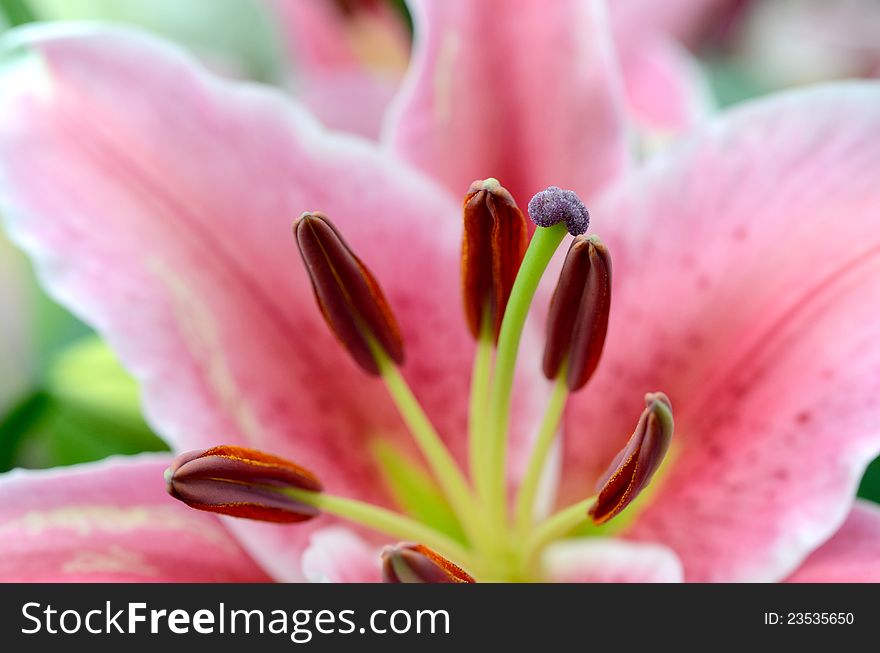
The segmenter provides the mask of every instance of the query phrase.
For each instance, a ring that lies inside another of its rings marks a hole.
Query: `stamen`
[[[482,322],[480,336],[477,341],[472,371],[468,416],[468,428],[469,456],[471,479],[478,483],[480,479],[485,480],[480,471],[486,467],[486,461],[481,459],[488,455],[487,446],[488,410],[492,365],[495,349],[495,337],[491,321],[487,316]]]
[[[480,339],[482,321],[487,318],[491,321],[491,334],[496,339],[513,284],[525,253],[528,239],[528,231],[525,218],[508,191],[501,186],[495,178],[473,182],[464,198],[463,215],[464,225],[462,247],[462,281],[465,313],[469,328],[474,338]]]
[[[607,249],[597,236],[586,237],[580,234],[573,241],[566,256],[550,306],[548,317],[547,336],[543,364],[545,375],[550,379],[556,379],[556,384],[530,457],[517,500],[517,525],[520,533],[526,533],[531,526],[533,506],[538,485],[552,444],[555,439],[569,392],[577,391],[585,385],[597,367],[606,338],[611,294],[611,264]]]
[[[625,447],[616,457],[597,485],[598,497],[589,514],[595,524],[602,524],[618,514],[632,502],[649,483],[662,462],[668,450],[674,429],[671,402],[664,393],[651,393],[645,397],[647,406],[641,415],[635,431]]]
[[[371,337],[396,364],[403,364],[404,348],[398,325],[379,285],[369,270],[347,245],[338,231],[323,213],[305,213],[294,223],[293,230],[299,250],[312,283],[315,295],[323,315],[331,329],[361,367],[370,374],[379,375],[379,369],[368,342]]]
[[[470,551],[448,536],[422,523],[403,515],[381,507],[355,500],[328,494],[298,489],[289,488],[284,491],[294,499],[318,509],[322,512],[339,517],[397,539],[423,542],[450,559],[454,559],[475,570],[478,566]]]
[[[402,543],[392,546],[386,547],[382,554],[382,577],[384,583],[472,583],[476,582],[473,577],[456,565],[424,545],[418,544]]]
[[[590,221],[589,211],[574,191],[561,189],[555,186],[551,186],[535,195],[529,202],[528,211],[531,218],[537,225],[545,228],[563,222],[571,235],[577,236],[587,231]]]
[[[375,346],[373,352],[386,387],[398,410],[460,522],[472,543],[484,546],[489,543],[489,535],[474,508],[472,496],[466,479],[398,368]]]
[[[585,385],[597,368],[604,345],[607,331],[611,298],[611,260],[607,249],[598,237],[594,235],[589,237],[579,236],[572,242],[564,263],[549,309],[547,327],[547,337],[543,362],[544,374],[551,380],[557,378],[563,361],[567,361],[567,384],[570,391],[577,391]]]
[[[289,461],[257,451],[235,446],[220,446],[202,451],[192,451],[179,455],[165,472],[166,488],[170,495],[196,509],[262,521],[289,523],[306,521],[319,513],[314,507],[294,500],[283,491],[290,488],[321,491],[321,484],[311,472]]]
[[[330,327],[364,370],[381,377],[397,407],[456,514],[472,541],[480,539],[482,528],[473,510],[473,501],[465,478],[398,369],[403,360],[403,345],[397,324],[376,280],[350,249],[327,217],[320,213],[304,213],[294,225],[294,233],[313,286],[320,307]]]

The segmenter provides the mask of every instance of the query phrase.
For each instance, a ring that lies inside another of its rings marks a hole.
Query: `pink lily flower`
[[[880,449],[880,342],[874,308],[880,296],[877,174],[880,170],[880,86],[869,82],[834,85],[770,98],[722,115],[640,168],[630,162],[613,52],[596,4],[567,0],[551,15],[526,2],[523,12],[474,15],[446,0],[419,3],[422,44],[390,118],[386,147],[323,129],[300,106],[268,89],[216,79],[171,47],[131,32],[92,28],[32,28],[9,37],[0,95],[0,205],[14,237],[34,259],[49,290],[101,331],[142,385],[146,415],[178,452],[231,444],[259,449],[309,466],[328,493],[327,508],[341,497],[398,511],[422,483],[402,492],[393,468],[413,470],[419,455],[382,379],[365,375],[327,328],[289,230],[303,210],[325,212],[381,285],[407,350],[400,372],[460,469],[467,465],[469,384],[475,347],[460,307],[461,199],[473,180],[497,176],[521,206],[547,184],[573,189],[590,203],[592,226],[614,259],[613,301],[602,360],[584,388],[570,397],[561,448],[543,479],[561,507],[588,498],[637,422],[646,392],[664,391],[675,406],[676,437],[651,487],[598,537],[570,537],[539,547],[534,577],[564,581],[681,581],[880,580],[879,510],[853,501],[860,473]],[[277,525],[199,513],[167,497],[161,477],[171,458],[146,455],[65,470],[12,473],[0,479],[0,578],[8,580],[380,580],[380,548],[398,540],[325,513],[302,523]],[[508,491],[516,495],[546,401],[539,353],[553,275],[548,273],[523,334],[510,421]],[[383,566],[398,572],[414,548],[387,549]],[[437,515],[411,510],[411,520],[433,533],[444,530]],[[520,572],[492,559],[491,579],[516,579]],[[489,531],[489,544],[512,541],[506,529]],[[485,563],[467,541],[461,553]],[[445,556],[469,573],[472,561]]]

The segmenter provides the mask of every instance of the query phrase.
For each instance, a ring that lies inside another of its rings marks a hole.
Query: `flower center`
[[[384,442],[373,447],[382,467],[392,476],[418,480],[429,495],[439,494],[431,509],[405,514],[327,493],[312,472],[281,458],[239,447],[224,446],[180,455],[165,475],[169,493],[195,508],[263,521],[300,522],[324,512],[407,542],[383,552],[383,576],[390,582],[470,582],[476,580],[541,580],[541,554],[550,543],[591,522],[601,525],[621,512],[650,481],[667,451],[673,428],[670,399],[660,393],[649,394],[635,431],[599,483],[598,492],[543,519],[534,515],[537,491],[570,394],[583,388],[597,368],[605,340],[611,299],[611,261],[607,248],[596,236],[583,236],[589,225],[589,213],[575,193],[551,187],[531,199],[528,213],[538,227],[529,241],[526,219],[508,192],[494,179],[474,182],[465,197],[462,279],[466,322],[476,342],[469,407],[469,474],[457,464],[403,376],[404,344],[395,317],[376,279],[325,214],[305,213],[294,223],[294,235],[325,321],[360,368],[382,380],[430,470],[429,478],[417,471]],[[521,482],[511,507],[506,474],[512,391],[521,336],[539,282],[556,250],[569,232],[573,236],[549,310],[543,372],[554,385]],[[400,491],[400,504],[412,506],[407,490]],[[442,526],[446,508],[452,515]]]

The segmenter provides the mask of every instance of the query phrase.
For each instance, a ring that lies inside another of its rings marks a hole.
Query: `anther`
[[[176,457],[165,473],[166,489],[171,496],[196,509],[268,522],[298,522],[310,519],[319,513],[315,508],[304,504],[285,494],[284,489],[297,489],[317,492],[322,489],[320,482],[310,471],[284,459],[254,450],[236,446],[218,446],[206,450],[186,452]]]
[[[396,364],[401,365],[404,359],[403,343],[397,322],[379,285],[370,271],[348,246],[336,228],[324,214],[316,212],[303,214],[294,224],[293,230],[299,250],[311,281],[318,304],[326,321],[338,339],[346,348],[360,367],[370,374],[379,374],[379,368],[370,345],[370,339],[374,340]]]
[[[382,554],[382,578],[384,583],[475,583],[474,579],[464,570],[424,545],[408,543],[403,543],[386,547]]]
[[[590,516],[597,525],[606,522],[627,507],[649,483],[662,462],[668,450],[674,429],[671,402],[664,393],[652,393],[645,396],[646,407],[641,415],[635,431],[625,447],[616,457],[597,485],[598,497],[589,512]]]
[[[581,235],[574,239],[567,254],[549,309],[547,325],[547,336],[543,361],[543,370],[548,379],[555,379],[567,360],[566,384],[570,391],[576,391],[585,385],[597,368],[606,339],[611,299],[611,260],[607,249],[597,236],[586,237]]]
[[[493,336],[497,336],[514,281],[525,253],[528,240],[528,230],[525,218],[508,191],[501,186],[497,180],[491,178],[473,182],[465,196],[463,205],[462,280],[465,314],[470,331],[475,338],[479,337],[483,320],[488,308],[488,317],[491,321]]]

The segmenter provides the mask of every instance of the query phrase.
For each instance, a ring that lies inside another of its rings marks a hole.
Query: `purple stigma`
[[[550,227],[560,222],[564,222],[570,234],[576,236],[584,233],[588,229],[590,220],[589,211],[577,195],[572,190],[564,190],[555,186],[551,186],[535,195],[528,204],[528,213],[533,222],[541,227]]]

